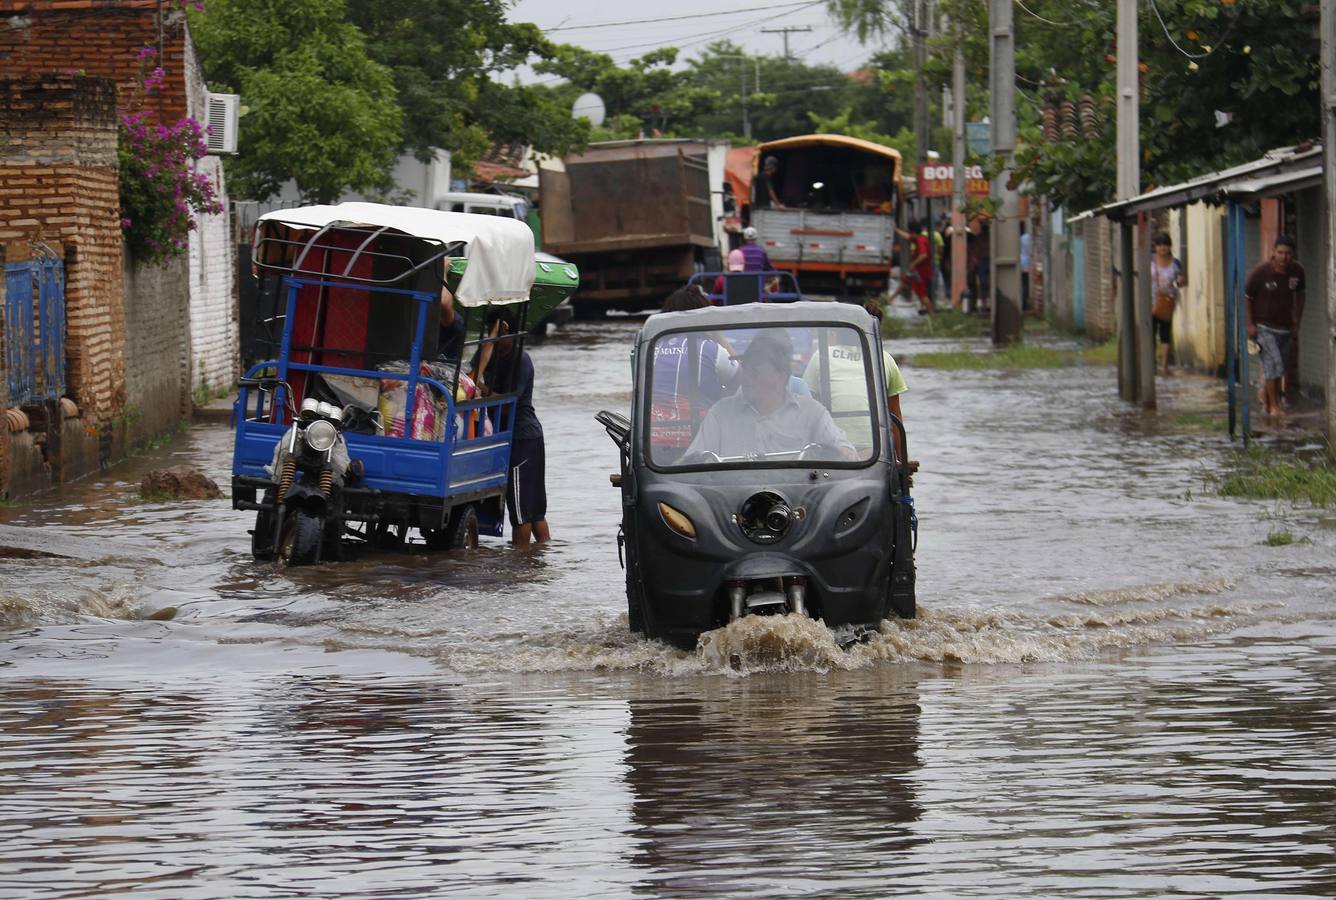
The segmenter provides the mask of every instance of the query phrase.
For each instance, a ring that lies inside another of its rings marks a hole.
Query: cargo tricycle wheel
[[[470,504],[452,512],[451,519],[447,527],[449,537],[448,548],[453,550],[457,549],[476,550],[479,543],[479,523],[476,508]]]

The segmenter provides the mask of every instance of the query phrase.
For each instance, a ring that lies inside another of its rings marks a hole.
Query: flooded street
[[[0,896],[43,898],[130,895],[138,897],[413,896],[450,892],[512,896],[1182,896],[1336,895],[1336,520],[1331,513],[1216,497],[1205,483],[1223,465],[1223,438],[1184,432],[1118,401],[1112,366],[1008,372],[916,369],[913,354],[959,342],[893,341],[911,391],[904,398],[919,515],[918,621],[886,623],[873,639],[844,650],[816,623],[780,618],[735,623],[693,654],[630,638],[616,544],[620,494],[607,482],[617,454],[592,413],[630,405],[628,350],[639,321],[573,324],[533,348],[536,408],[546,430],[551,545],[523,553],[491,540],[476,554],[378,554],[335,566],[286,571],[250,559],[247,515],[220,501],[142,502],[136,488],[145,470],[188,461],[227,486],[232,436],[226,425],[198,425],[163,449],[29,503],[0,509],[0,525],[41,529],[43,547],[64,557],[0,558]],[[1161,382],[1161,404],[1214,402],[1215,382],[1188,377]],[[1301,540],[1267,547],[1267,534],[1282,525]]]

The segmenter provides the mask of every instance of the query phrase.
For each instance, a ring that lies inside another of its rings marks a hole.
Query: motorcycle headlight
[[[304,433],[304,440],[311,449],[320,452],[325,452],[331,449],[337,441],[338,429],[330,422],[322,419],[314,422],[307,426]]]

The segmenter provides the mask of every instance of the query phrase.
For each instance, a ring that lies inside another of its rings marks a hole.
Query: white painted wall
[[[192,391],[220,391],[234,385],[239,375],[239,332],[235,297],[236,251],[226,210],[221,214],[197,216],[197,229],[191,233],[188,243],[189,271],[190,366],[189,381]],[[185,71],[188,114],[201,122],[205,120],[206,89],[188,32],[185,43]],[[213,181],[216,197],[227,198],[221,157],[208,156],[198,162],[197,170]],[[244,119],[239,128],[244,131]]]
[[[432,161],[424,163],[411,154],[400,155],[392,170],[393,194],[405,194],[404,198],[393,196],[387,199],[397,202],[401,200],[407,205],[433,208],[440,196],[451,191],[452,158],[449,151],[434,148]],[[276,198],[264,202],[265,211],[302,205],[302,200],[295,181],[284,182]],[[386,202],[387,198],[347,191],[334,202]]]
[[[1173,324],[1174,353],[1181,366],[1212,373],[1225,363],[1225,296],[1223,242],[1225,222],[1224,207],[1197,203],[1185,208],[1170,211],[1168,232],[1175,240],[1175,255],[1183,259],[1187,283],[1181,292],[1181,300],[1176,306]],[[1186,248],[1178,247],[1181,217],[1186,219]]]

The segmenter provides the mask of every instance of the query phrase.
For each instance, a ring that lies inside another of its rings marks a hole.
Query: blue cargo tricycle
[[[580,280],[575,267],[554,258],[536,259],[532,232],[521,222],[496,217],[366,203],[278,210],[260,217],[253,247],[255,274],[262,282],[259,329],[273,357],[252,367],[240,383],[232,480],[234,508],[256,512],[252,555],[296,565],[343,559],[358,546],[397,548],[411,541],[433,549],[476,548],[479,535],[501,536],[516,394],[487,394],[478,373],[494,374],[503,354],[487,369],[493,343],[502,339],[524,342],[526,321],[537,321],[573,293]],[[518,327],[505,339],[488,311],[502,306]],[[451,313],[463,321],[463,329],[440,327]],[[503,357],[518,365],[519,351]]]

